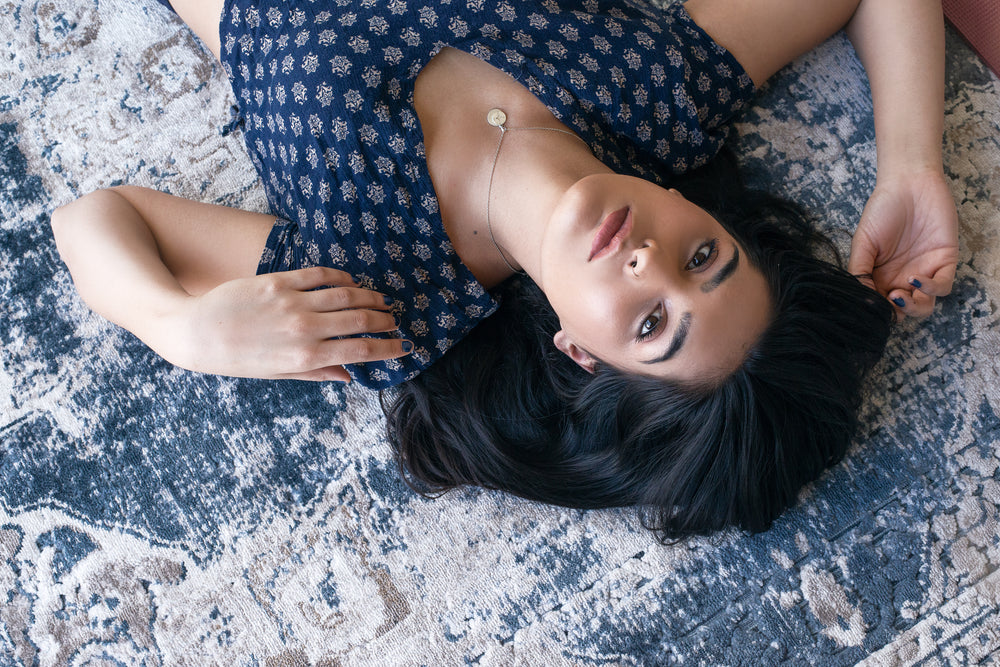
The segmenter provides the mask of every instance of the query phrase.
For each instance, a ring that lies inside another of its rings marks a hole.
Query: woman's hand
[[[385,295],[358,287],[347,273],[329,268],[316,267],[228,281],[201,295],[191,297],[181,314],[183,335],[177,345],[177,356],[170,360],[186,368],[208,373],[255,378],[350,381],[349,375],[341,364],[389,359],[407,354],[412,347],[407,340],[354,337],[358,334],[393,331],[396,326]]]
[[[845,30],[868,74],[873,100],[878,172],[875,189],[864,210],[853,240],[849,269],[858,276],[871,275],[867,282],[893,302],[899,316],[925,317],[932,313],[936,298],[947,295],[952,288],[958,256],[956,208],[942,171],[942,147],[944,80],[944,26],[940,0],[861,0]]]
[[[350,381],[343,364],[397,358],[413,350],[409,340],[361,338],[359,334],[386,332],[397,328],[384,295],[357,287],[347,273],[320,267],[254,276],[260,254],[275,220],[272,216],[196,202],[147,189],[127,186],[97,191],[57,209],[52,216],[52,229],[60,252],[84,301],[96,312],[133,333],[169,362],[196,371],[246,377]]]
[[[929,170],[920,173],[900,175],[879,180],[864,210],[852,243],[849,270],[892,301],[902,316],[926,317],[932,313],[936,298],[950,294],[955,275],[958,256],[958,222],[955,204],[942,172],[938,170]]]

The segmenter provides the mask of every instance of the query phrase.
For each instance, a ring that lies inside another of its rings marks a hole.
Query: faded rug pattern
[[[335,385],[225,379],[177,370],[82,305],[56,252],[48,224],[52,209],[92,190],[121,182],[149,186],[196,199],[264,211],[266,203],[239,136],[227,126],[233,99],[223,73],[181,23],[153,2],[114,0],[0,0],[0,453],[0,665],[641,665],[678,663],[716,665],[986,665],[1000,656],[1000,417],[1000,316],[1000,83],[954,33],[949,33],[944,161],[962,219],[961,261],[955,289],[928,322],[901,324],[870,385],[862,433],[845,460],[804,491],[800,503],[763,535],[732,533],[662,547],[626,511],[567,511],[475,489],[424,500],[403,486],[393,463],[376,394]],[[744,162],[768,172],[762,182],[815,210],[844,248],[874,181],[875,157],[870,98],[864,74],[846,39],[838,36],[779,75],[738,126],[732,142]]]

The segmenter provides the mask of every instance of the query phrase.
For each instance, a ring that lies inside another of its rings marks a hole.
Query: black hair
[[[777,516],[796,501],[798,491],[843,457],[855,432],[864,378],[883,352],[894,315],[889,302],[843,269],[835,247],[812,227],[804,213],[795,205],[742,185],[733,156],[724,154],[704,168],[670,183],[692,201],[711,212],[738,241],[769,283],[774,318],[736,371],[709,386],[693,386],[624,373],[603,364],[591,375],[554,347],[552,339],[560,324],[540,289],[524,275],[500,285],[501,308],[421,375],[382,397],[390,436],[404,480],[417,491],[430,496],[463,484],[499,489],[530,499],[577,508],[635,506],[645,524],[665,540],[709,533],[732,526],[755,532],[766,530]]]

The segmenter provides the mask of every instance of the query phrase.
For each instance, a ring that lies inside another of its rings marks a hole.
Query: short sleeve
[[[594,13],[581,17],[582,11],[566,12],[554,31],[556,37],[543,45],[536,41],[531,76],[542,80],[546,74],[555,85],[541,87],[540,94],[555,114],[587,140],[596,156],[616,171],[658,181],[672,173],[681,173],[700,166],[717,154],[727,136],[729,126],[756,95],[753,82],[735,57],[697,25],[680,2],[663,9],[636,3],[598,3]],[[551,62],[554,53],[559,59],[557,66]]]
[[[753,82],[736,58],[695,23],[681,3],[676,3],[664,11],[657,22],[664,30],[657,35],[661,57],[650,64],[645,89],[636,89],[632,94],[639,102],[644,96],[649,100],[636,115],[632,127],[620,127],[619,131],[628,133],[639,149],[667,165],[671,172],[680,173],[701,166],[717,154],[725,140],[731,124],[752,100],[756,92]]]
[[[297,225],[289,221],[278,218],[272,227],[259,261],[256,273],[259,275],[283,271],[288,271],[311,266],[302,251],[303,245],[302,238]]]

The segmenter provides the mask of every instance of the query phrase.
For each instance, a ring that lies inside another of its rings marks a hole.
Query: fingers
[[[315,317],[315,335],[323,339],[369,333],[377,333],[394,331],[399,327],[392,313],[363,309],[350,309],[331,312],[318,313]]]
[[[873,290],[877,289],[873,276],[877,254],[877,248],[863,234],[857,233],[852,241],[851,252],[848,263],[848,271],[853,275],[863,284]]]
[[[855,278],[865,286],[873,290],[877,290],[874,280],[871,273],[854,273],[852,272]]]
[[[415,349],[411,341],[400,339],[354,338],[334,339],[324,341],[318,346],[317,353],[318,358],[328,360],[331,364],[360,363],[393,359],[410,354]]]
[[[389,310],[393,302],[391,298],[379,292],[359,287],[350,275],[342,271],[325,267],[311,267],[304,269],[270,274],[277,287],[301,292],[293,302],[306,312],[286,322],[301,342],[288,367],[298,369],[280,376],[289,379],[350,382],[350,376],[341,365],[387,360],[411,354],[415,346],[409,340],[360,337],[360,335],[397,331],[399,324]]]
[[[859,276],[871,275],[875,266],[878,252],[877,245],[860,228],[855,234],[852,239],[850,255],[848,262],[848,271],[855,276]]]
[[[350,382],[350,377],[342,365],[371,362],[397,358],[411,353],[415,349],[411,341],[400,339],[389,339],[358,337],[346,337],[335,339],[328,339],[282,351],[280,365],[287,371],[270,377],[281,379],[295,379],[315,381],[335,381]]]
[[[358,287],[337,287],[333,288],[321,289],[305,293],[310,309],[316,312],[329,312],[355,309],[388,310],[394,301],[382,293]]]
[[[325,267],[311,267],[305,269],[269,274],[278,286],[286,289],[304,292],[308,300],[310,308],[315,312],[327,312],[350,309],[365,309],[386,310],[394,303],[391,298],[379,292],[359,287],[350,275],[342,271]],[[390,330],[395,327],[368,330],[373,332]]]
[[[957,267],[953,264],[941,268],[933,276],[919,275],[915,275],[908,278],[909,284],[921,292],[934,297],[941,297],[949,295],[953,285]]]
[[[915,275],[908,278],[908,282],[914,289],[910,291],[900,289],[891,291],[889,297],[896,307],[898,315],[923,318],[932,314],[937,298],[947,296],[951,292],[956,271],[956,264],[947,264],[936,272],[933,276]]]
[[[357,286],[356,282],[347,272],[321,266],[267,274],[281,286],[290,289],[306,291],[322,287],[338,287]]]
[[[874,269],[876,256],[874,250],[868,247],[856,244],[852,248],[848,263],[848,272],[857,277],[871,276]]]
[[[396,331],[399,325],[391,313],[364,309],[351,309],[312,315],[315,321],[310,328],[312,341],[304,344],[305,358],[299,358],[298,368],[309,373],[320,373],[315,379],[328,379],[320,372],[323,368],[347,364],[362,363],[397,358],[411,353],[414,347],[411,341],[397,338],[358,337],[363,334],[372,334]]]
[[[291,373],[279,375],[274,379],[293,379],[307,381],[336,381],[345,383],[349,383],[351,380],[350,374],[341,366],[330,366],[298,373]]]
[[[890,291],[888,297],[895,307],[898,318],[913,317],[920,319],[925,318],[931,315],[935,306],[936,298],[919,290],[909,291],[898,289]]]

